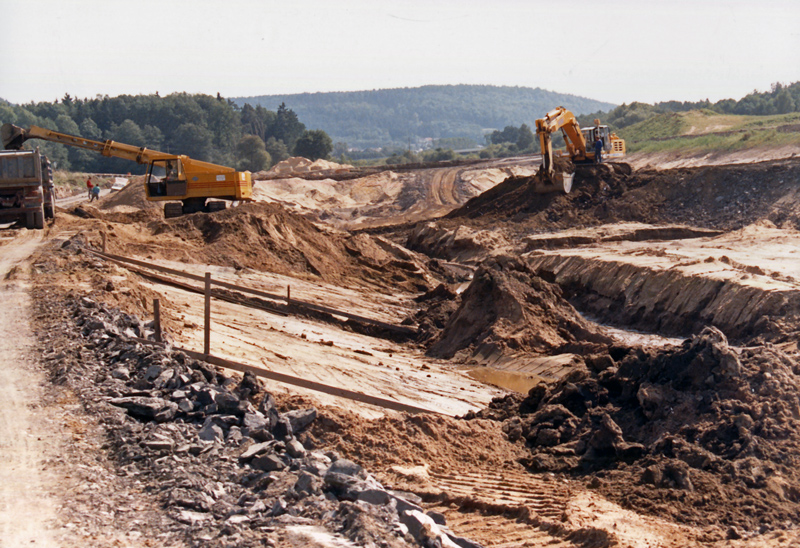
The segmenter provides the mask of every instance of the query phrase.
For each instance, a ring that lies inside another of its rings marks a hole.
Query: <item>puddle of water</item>
[[[475,380],[491,385],[524,394],[527,394],[530,389],[542,382],[542,378],[536,375],[508,371],[504,371],[485,366],[470,368],[466,370],[468,376]]]

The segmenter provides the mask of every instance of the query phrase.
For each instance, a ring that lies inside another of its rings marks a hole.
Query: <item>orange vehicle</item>
[[[184,155],[171,154],[111,141],[95,141],[76,136],[61,133],[35,126],[25,129],[5,123],[0,130],[4,149],[19,150],[27,139],[39,139],[96,151],[104,156],[125,158],[148,166],[145,181],[146,198],[151,201],[164,201],[164,215],[168,218],[201,211],[215,211],[226,208],[226,200],[237,201],[250,201],[252,197],[252,181],[250,172],[196,160]]]
[[[542,166],[540,170],[540,184],[536,187],[537,192],[550,192],[559,191],[567,193],[571,190],[573,174],[561,172],[554,167],[554,152],[551,139],[551,134],[559,130],[563,133],[566,144],[566,154],[575,164],[586,163],[592,163],[596,160],[594,151],[587,147],[587,143],[594,143],[599,137],[603,143],[603,156],[610,159],[623,157],[626,153],[625,141],[609,131],[608,125],[600,125],[600,121],[596,119],[593,127],[581,128],[572,112],[562,107],[558,107],[546,114],[544,118],[536,120],[537,135],[540,142],[542,157]]]

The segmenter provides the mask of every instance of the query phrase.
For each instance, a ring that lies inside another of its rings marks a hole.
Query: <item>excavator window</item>
[[[179,159],[175,159],[159,160],[155,160],[149,165],[146,182],[149,196],[167,196],[182,195],[186,193],[186,180],[182,165]]]

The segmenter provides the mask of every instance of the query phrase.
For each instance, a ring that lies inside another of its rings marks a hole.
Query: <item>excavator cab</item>
[[[181,197],[187,195],[187,182],[185,173],[180,158],[154,160],[149,164],[146,179],[147,194],[151,197],[167,197],[172,196]]]

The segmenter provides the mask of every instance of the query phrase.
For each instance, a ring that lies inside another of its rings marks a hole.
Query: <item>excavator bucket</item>
[[[3,148],[7,150],[20,150],[27,137],[26,133],[24,129],[9,123],[5,123],[0,128],[0,138],[2,138]]]
[[[539,193],[551,193],[558,192],[567,194],[571,191],[574,173],[570,173],[555,171],[549,178],[542,173],[536,175],[534,179],[534,192]]]

